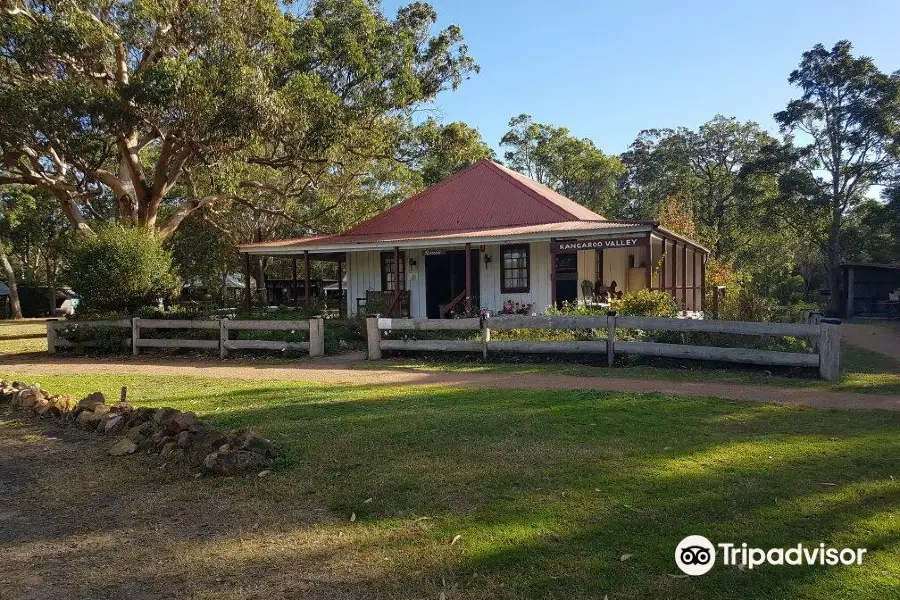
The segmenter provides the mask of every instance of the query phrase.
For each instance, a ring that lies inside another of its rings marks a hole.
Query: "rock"
[[[77,400],[71,396],[56,396],[51,401],[49,410],[50,414],[59,417],[66,415],[74,410],[77,405]]]
[[[107,414],[111,412],[111,407],[104,404],[95,404],[91,410],[96,416],[102,417]]]
[[[40,397],[38,389],[33,388],[28,388],[18,392],[13,398],[12,403],[13,407],[25,410],[31,409],[37,402]]]
[[[147,407],[141,407],[126,413],[127,415],[126,420],[128,427],[133,427],[143,423],[152,421],[155,409]]]
[[[121,414],[126,414],[131,412],[135,410],[133,406],[129,403],[124,401],[113,405],[110,407],[110,411],[114,413]]]
[[[160,456],[168,458],[176,455],[182,453],[176,441],[170,441],[165,444],[162,448],[160,452]]]
[[[192,412],[184,412],[173,416],[166,424],[166,429],[169,434],[176,435],[183,431],[186,431],[196,424],[198,420],[196,414]]]
[[[12,398],[16,391],[12,386],[10,382],[4,380],[0,382],[0,402],[9,402]]]
[[[242,448],[262,455],[268,458],[274,458],[280,454],[280,449],[276,443],[261,436],[257,435],[251,435],[245,439]]]
[[[191,431],[181,431],[176,437],[176,442],[178,447],[184,449],[191,445]]]
[[[108,414],[104,420],[104,433],[109,434],[118,434],[124,427],[124,417],[117,414],[116,415]]]
[[[75,421],[76,425],[85,429],[95,429],[100,422],[103,416],[96,415],[94,412],[88,410],[81,411]]]
[[[123,438],[118,441],[108,450],[108,454],[112,456],[121,456],[134,453],[137,449],[136,444],[127,438]]]
[[[170,442],[175,442],[174,436],[163,435],[162,437],[159,437],[159,431],[156,436],[152,440],[154,444],[154,451],[158,453]]]
[[[205,472],[220,475],[234,475],[253,472],[258,472],[266,466],[266,461],[263,456],[246,450],[237,450],[225,452],[214,452],[207,455],[203,461],[203,468]]]
[[[97,405],[105,405],[105,398],[103,394],[99,392],[93,392],[83,399],[79,401],[77,406],[80,408],[92,408]]]
[[[190,445],[188,453],[188,458],[191,465],[195,467],[201,466],[203,461],[208,454],[215,451],[227,441],[227,434],[213,427],[207,427],[192,434],[190,438]]]
[[[36,415],[43,415],[49,411],[51,407],[51,400],[43,398],[38,398],[35,404],[33,405],[32,410]]]
[[[138,445],[143,445],[149,441],[154,432],[154,423],[147,421],[131,428],[126,432],[125,437]]]
[[[152,420],[159,425],[167,425],[170,420],[181,412],[176,409],[168,407],[164,407],[156,410],[153,414]]]

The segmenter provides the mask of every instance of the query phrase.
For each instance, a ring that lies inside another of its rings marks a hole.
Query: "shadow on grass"
[[[224,593],[212,573],[262,596],[289,592],[314,597],[435,597],[445,588],[455,598],[647,598],[888,597],[900,569],[900,487],[892,480],[900,453],[900,416],[588,391],[426,390],[367,385],[336,387],[247,383],[239,389],[215,391],[198,386],[168,392],[169,404],[196,411],[224,427],[252,426],[284,443],[289,459],[270,479],[191,480],[186,473],[145,473],[141,462],[122,462],[127,485],[110,485],[98,506],[98,484],[75,480],[65,492],[71,507],[94,506],[93,519],[109,519],[131,507],[145,515],[166,514],[165,535],[147,538],[153,526],[142,523],[138,538],[168,560],[140,562],[137,579],[149,592],[163,594],[178,586],[196,595]],[[832,574],[829,567],[768,567],[748,573],[720,566],[704,578],[680,579],[673,561],[675,544],[688,534],[764,547],[824,542],[869,549],[868,563]],[[128,585],[128,574],[112,571],[100,588],[113,597]],[[190,504],[218,499],[223,502],[191,509]],[[38,533],[17,541],[41,541]],[[115,526],[129,536],[129,524]]]

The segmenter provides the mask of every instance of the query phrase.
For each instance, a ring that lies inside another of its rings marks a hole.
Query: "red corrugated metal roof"
[[[544,232],[565,232],[624,229],[645,227],[650,223],[642,221],[609,221],[600,215],[517,172],[489,160],[484,159],[397,205],[339,235],[309,237],[241,245],[240,249],[263,248],[300,248],[410,241],[439,240],[458,238],[493,238]]]
[[[498,238],[540,233],[601,232],[612,230],[647,229],[651,224],[638,222],[603,221],[572,221],[498,228],[487,228],[427,233],[397,233],[391,234],[375,233],[371,234],[318,236],[280,240],[242,245],[237,247],[242,248],[264,247],[269,248],[298,248],[340,245],[369,244],[381,242],[391,245],[395,243],[416,241],[461,239],[466,238]]]
[[[345,232],[346,236],[362,235],[456,231],[531,225],[580,220],[603,221],[603,217],[516,172],[486,159],[480,161],[384,212]]]

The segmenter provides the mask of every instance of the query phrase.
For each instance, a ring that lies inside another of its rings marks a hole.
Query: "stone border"
[[[156,409],[147,407],[136,408],[123,399],[115,404],[108,404],[102,392],[94,392],[80,400],[68,395],[53,395],[38,386],[2,380],[0,384],[0,403],[38,417],[52,418],[62,424],[76,427],[117,439],[108,449],[108,455],[125,456],[139,451],[188,464],[191,469],[200,469],[207,474],[230,475],[265,471],[271,460],[281,455],[282,451],[278,444],[255,433],[251,429],[221,430],[197,418],[196,414],[166,407]]]

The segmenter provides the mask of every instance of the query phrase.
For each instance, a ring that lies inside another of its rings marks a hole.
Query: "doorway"
[[[564,302],[573,303],[577,303],[578,297],[577,253],[554,254],[554,298],[556,307],[561,308]]]
[[[427,318],[441,318],[440,311],[441,306],[446,305],[464,291],[466,271],[465,251],[436,251],[425,256],[426,312]],[[470,294],[473,299],[473,307],[477,306],[477,299],[479,295],[479,250],[471,249],[471,287]]]

